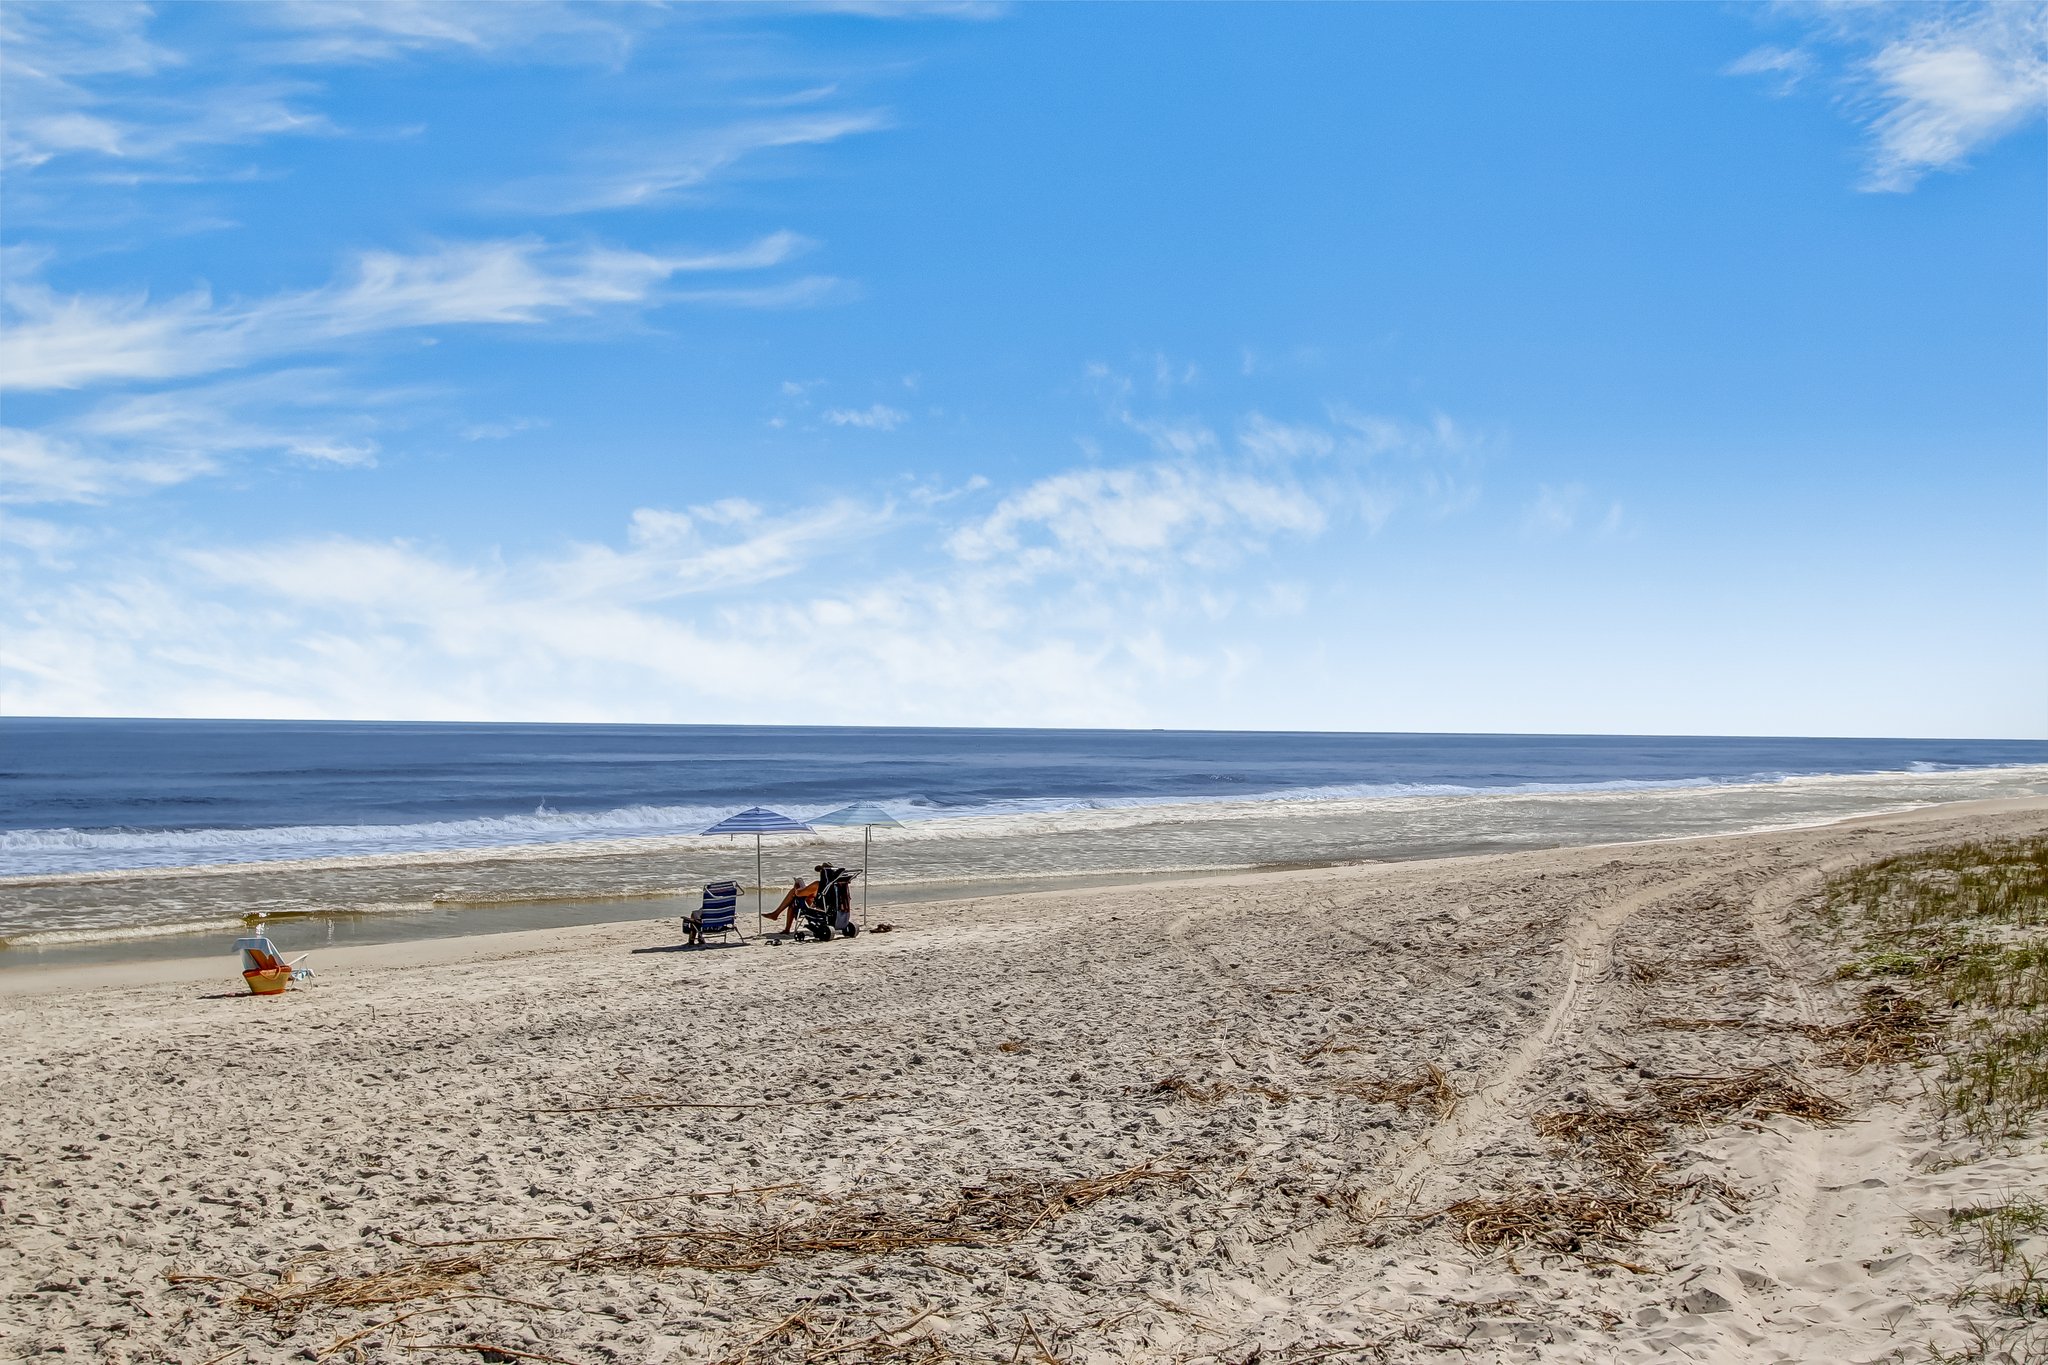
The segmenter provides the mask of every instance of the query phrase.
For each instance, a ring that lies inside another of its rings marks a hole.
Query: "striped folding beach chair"
[[[738,935],[742,944],[747,943],[737,923],[737,903],[739,887],[736,881],[727,880],[706,884],[703,888],[702,904],[695,917],[699,928],[697,946],[703,947],[709,935],[715,933],[730,933]]]

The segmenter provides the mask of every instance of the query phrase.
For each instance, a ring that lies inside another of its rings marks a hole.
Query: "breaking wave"
[[[11,878],[246,863],[537,847],[619,839],[690,837],[732,812],[730,808],[691,804],[630,806],[589,812],[563,811],[544,805],[529,813],[410,823],[301,825],[242,828],[55,828],[0,831],[0,878]],[[1828,775],[1759,772],[1738,776],[1500,784],[1366,783],[1298,788],[1261,793],[1175,794],[1086,798],[1042,797],[950,805],[912,795],[877,802],[903,823],[1059,815],[1072,812],[1199,806],[1584,793],[1623,793],[1799,782]],[[811,819],[832,807],[791,803],[782,809],[799,819]],[[1911,772],[1955,771],[1962,766],[1914,763]]]

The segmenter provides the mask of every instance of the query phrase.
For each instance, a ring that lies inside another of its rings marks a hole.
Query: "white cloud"
[[[980,21],[998,18],[1009,12],[1010,6],[997,0],[817,0],[809,7],[820,11],[842,13],[877,19],[897,20],[910,19],[948,19]]]
[[[526,212],[561,214],[657,205],[701,186],[750,157],[772,149],[820,145],[889,126],[887,115],[877,111],[855,111],[755,120],[713,130],[674,134],[665,144],[609,153],[574,172],[509,185],[495,197],[505,205]]]
[[[956,530],[947,544],[963,561],[1002,561],[1005,571],[1023,577],[1085,565],[1101,570],[1155,574],[1168,565],[1222,565],[1261,551],[1281,536],[1313,537],[1331,521],[1355,519],[1374,532],[1406,504],[1440,516],[1468,507],[1478,494],[1477,461],[1482,442],[1444,415],[1418,424],[1331,405],[1319,421],[1285,421],[1254,410],[1238,419],[1230,448],[1206,419],[1185,414],[1140,414],[1132,406],[1141,385],[1099,361],[1084,368],[1084,379],[1103,403],[1108,421],[1143,438],[1159,459],[1147,465],[1069,470],[1007,497],[981,521]],[[1154,357],[1152,387],[1166,394],[1199,380],[1199,368]],[[1083,451],[1099,460],[1100,446],[1083,437]]]
[[[166,379],[221,370],[370,333],[442,325],[529,325],[604,309],[660,302],[662,286],[679,274],[761,268],[785,260],[802,242],[793,234],[776,232],[736,251],[661,255],[601,247],[560,248],[531,238],[451,244],[412,256],[380,250],[361,253],[347,276],[320,289],[224,304],[201,290],[158,303],[145,296],[60,295],[37,281],[9,282],[5,299],[11,324],[0,338],[0,387],[59,390],[113,381]],[[697,290],[691,301],[743,303],[743,298]]]
[[[845,500],[771,517],[745,499],[727,499],[679,512],[645,507],[632,513],[626,549],[591,544],[538,571],[549,596],[618,601],[656,601],[752,586],[783,578],[855,541],[879,536],[892,525],[892,510]],[[704,526],[727,528],[727,535],[708,536]]]
[[[329,371],[285,371],[254,379],[112,399],[63,424],[63,430],[163,451],[185,451],[212,454],[269,450],[310,462],[355,465],[373,463],[378,443],[367,434],[373,423],[366,410],[380,403],[380,396],[343,390]],[[316,421],[259,419],[244,415],[250,408],[327,409]]]
[[[331,134],[337,130],[324,116],[299,104],[311,88],[295,82],[236,79],[176,92],[146,83],[188,64],[184,55],[153,42],[146,33],[153,12],[147,6],[108,3],[85,5],[8,4],[0,10],[0,93],[6,116],[0,163],[24,172],[64,156],[89,156],[128,162],[174,161],[195,148],[255,142],[276,135]]]
[[[307,464],[362,466],[375,463],[382,412],[415,395],[402,391],[368,391],[345,385],[333,371],[287,370],[257,377],[109,399],[37,430],[8,433],[7,477],[0,489],[0,499],[19,503],[56,502],[99,503],[220,472],[246,456],[267,455]]]
[[[13,79],[45,82],[105,74],[146,75],[180,63],[179,55],[147,39],[146,30],[153,11],[147,3],[106,0],[87,6],[51,3],[39,4],[22,1],[0,8],[0,47],[5,49],[8,73]]]
[[[774,285],[674,290],[664,295],[665,301],[719,307],[767,310],[810,307],[845,302],[860,297],[861,291],[855,283],[830,276],[815,275],[802,277]]]
[[[1566,535],[1577,525],[1581,509],[1588,491],[1579,483],[1559,486],[1543,485],[1524,513],[1523,532],[1532,538],[1549,539]]]
[[[75,441],[37,431],[0,426],[0,503],[91,503],[179,483],[215,469],[214,461],[203,452],[187,451],[113,458],[84,449]]]
[[[1869,181],[1871,189],[1909,190],[1926,171],[1961,166],[1974,151],[2048,110],[2048,7],[2018,3],[1989,6],[1964,19],[1936,18],[1917,26],[1912,33],[1883,47],[1866,65],[1886,106],[1872,124],[1877,143]]]
[[[953,532],[946,545],[957,558],[972,563],[1002,562],[1010,572],[1026,577],[1081,568],[1149,574],[1180,564],[1215,566],[1233,562],[1280,534],[1313,535],[1324,528],[1327,513],[1314,499],[1290,482],[1219,469],[1164,463],[1117,469],[1076,469],[1045,478],[1002,500],[988,515]]]
[[[549,426],[545,419],[515,418],[506,420],[464,424],[457,429],[457,433],[464,441],[489,441],[502,440],[529,430]]]
[[[1154,391],[1161,397],[1168,395],[1177,387],[1192,386],[1199,382],[1201,374],[1199,365],[1194,362],[1176,362],[1161,351],[1152,357],[1152,374]]]
[[[1157,454],[1187,458],[1217,449],[1216,434],[1203,422],[1190,418],[1144,417],[1133,411],[1133,400],[1140,387],[1132,377],[1100,362],[1092,362],[1084,368],[1084,379],[1099,397],[1112,421],[1144,437]],[[1152,387],[1161,398],[1168,396],[1177,383],[1193,384],[1200,371],[1192,364],[1179,369],[1161,353],[1151,358]]]
[[[782,510],[734,496],[632,510],[617,538],[513,556],[486,549],[459,554],[412,542],[348,536],[111,554],[55,589],[0,597],[0,707],[25,712],[283,715],[1101,725],[1150,723],[1163,688],[1228,689],[1257,662],[1239,619],[1303,611],[1306,592],[1294,581],[1262,582],[1254,561],[1285,543],[1304,544],[1363,511],[1328,476],[1335,461],[1313,455],[1281,465],[1208,453],[1194,458],[1060,470],[996,497],[981,475],[951,489],[910,485],[896,503],[834,498]]]
[[[1254,458],[1266,463],[1289,463],[1300,460],[1328,457],[1337,450],[1337,441],[1331,432],[1315,425],[1278,422],[1255,411],[1247,415],[1239,429],[1238,440],[1241,448]]]
[[[1254,410],[1237,423],[1236,448],[1257,467],[1295,467],[1314,472],[1312,486],[1327,505],[1354,513],[1374,532],[1405,506],[1441,517],[1470,507],[1480,495],[1479,464],[1485,441],[1442,414],[1421,423],[1361,412],[1337,403],[1318,421],[1281,421]]]
[[[1624,507],[1619,501],[1610,501],[1604,510],[1589,506],[1594,500],[1586,485],[1575,482],[1561,485],[1540,485],[1537,494],[1524,511],[1521,528],[1526,537],[1537,540],[1559,539],[1581,529],[1604,538],[1622,535],[1628,528]]]
[[[574,546],[568,553],[509,563],[492,554],[459,560],[416,544],[339,537],[191,552],[0,606],[0,706],[20,712],[457,717],[815,719],[820,715],[923,722],[1000,721],[1136,722],[1149,681],[1219,666],[1168,647],[1154,627],[1125,631],[1029,591],[1013,594],[977,576],[888,572],[849,590],[838,564],[850,547],[890,526],[888,509],[829,503],[777,517],[741,501],[635,512],[624,546]]]
[[[866,409],[830,409],[822,415],[830,425],[891,432],[909,420],[909,413],[877,402]]]
[[[40,519],[0,512],[0,546],[10,546],[26,551],[37,560],[51,567],[68,567],[61,556],[83,544],[89,539],[85,533]],[[0,433],[0,448],[4,448],[5,436]]]
[[[545,0],[332,0],[285,0],[250,8],[251,18],[288,36],[264,50],[273,59],[292,62],[331,63],[386,61],[428,52],[455,52],[484,57],[511,52],[560,60],[621,60],[646,26],[663,20],[659,7],[573,5]]]
[[[192,551],[184,556],[186,562],[220,583],[259,590],[264,597],[302,606],[323,604],[378,608],[382,626],[419,619],[421,615],[454,616],[484,608],[491,599],[490,576],[485,570],[449,565],[402,542],[373,542],[338,536],[243,549]]]
[[[1802,49],[1765,45],[1754,49],[1723,68],[1724,74],[1738,76],[1774,76],[1778,94],[1789,93],[1813,67],[1812,56]]]
[[[1836,5],[1793,10],[1811,29],[1810,42],[1796,48],[1760,47],[1725,68],[1729,74],[1774,77],[1782,94],[1830,60],[1836,80],[1850,96],[1845,105],[1870,131],[1872,142],[1863,188],[1880,191],[1909,191],[1930,171],[1961,169],[1975,153],[2048,110],[2048,7],[2032,3],[1972,3],[1945,5]]]

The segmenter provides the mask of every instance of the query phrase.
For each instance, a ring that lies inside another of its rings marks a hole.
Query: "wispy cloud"
[[[1243,666],[1242,649],[1187,649],[1166,631],[1175,619],[1198,620],[1205,635],[1234,612],[1299,602],[1298,588],[1262,594],[1207,583],[1280,537],[1313,538],[1330,514],[1283,474],[1157,463],[1064,471],[994,499],[983,477],[893,503],[840,497],[772,512],[739,497],[633,511],[620,538],[512,558],[493,552],[458,556],[412,542],[343,536],[184,550],[156,556],[147,570],[100,566],[53,597],[0,604],[0,705],[35,711],[134,710],[131,688],[147,677],[156,709],[201,714],[759,718],[882,718],[914,723],[1136,723],[1161,681],[1224,676]],[[789,667],[791,641],[833,640],[835,684],[821,699],[813,673]]]
[[[276,452],[304,462],[361,466],[373,462],[378,442],[369,434],[376,425],[373,413],[399,395],[372,393],[344,386],[335,372],[322,370],[287,370],[256,378],[111,399],[62,424],[67,431],[164,452],[181,451],[218,455],[255,451]]]
[[[1536,495],[1525,509],[1522,520],[1523,535],[1532,540],[1553,540],[1582,531],[1602,536],[1616,536],[1626,529],[1626,514],[1620,501],[1609,501],[1604,508],[1600,507],[1587,487],[1579,482],[1559,485],[1540,485]]]
[[[1945,16],[1925,22],[1871,56],[1866,66],[1885,107],[1872,123],[1877,145],[1869,182],[1872,189],[1909,190],[1926,171],[1958,167],[1976,150],[2048,110],[2048,8],[2033,4],[1995,4],[1957,20]]]
[[[538,0],[505,3],[500,0],[275,0],[250,7],[255,22],[282,35],[261,49],[271,60],[313,64],[389,61],[422,54],[451,52],[485,57],[511,53],[560,61],[596,60],[614,62],[623,58],[646,30],[667,20],[660,6],[589,6]]]
[[[677,133],[663,143],[607,153],[577,169],[512,184],[491,196],[497,206],[530,213],[561,214],[654,206],[701,187],[746,160],[773,149],[822,145],[889,126],[888,116],[878,111],[820,113],[743,122],[712,130]]]
[[[51,503],[89,503],[176,484],[210,471],[216,466],[204,452],[185,451],[127,457],[109,457],[92,452],[73,439],[38,431],[0,426],[0,502],[18,504]]]
[[[1843,106],[1870,131],[1871,143],[1863,189],[1897,192],[1910,190],[1929,172],[1960,169],[1980,150],[2048,111],[2048,7],[2029,3],[1971,3],[1940,5],[1817,6],[1789,11],[1808,26],[1810,39],[1797,47],[1762,46],[1727,67],[1729,75],[1773,77],[1781,94],[1812,72],[1827,70],[1845,97]]]
[[[1542,485],[1524,513],[1523,532],[1532,538],[1549,539],[1568,534],[1576,525],[1587,492],[1582,485],[1573,484],[1560,486]]]
[[[665,297],[669,302],[729,308],[769,310],[803,308],[841,303],[861,298],[862,291],[858,283],[828,275],[808,275],[770,285],[681,289],[670,291]]]
[[[1104,566],[1152,564],[1160,558],[1136,528],[1150,524],[1169,539],[1181,535],[1220,562],[1262,548],[1278,535],[1314,535],[1330,522],[1354,519],[1374,531],[1404,507],[1418,507],[1438,516],[1461,510],[1478,498],[1481,439],[1444,415],[1417,423],[1330,404],[1315,419],[1283,419],[1255,410],[1221,423],[1187,411],[1142,410],[1139,401],[1147,391],[1163,406],[1200,381],[1200,367],[1157,355],[1142,377],[1096,362],[1084,368],[1084,379],[1113,426],[1141,437],[1158,461],[1125,469],[1072,471],[1009,501],[983,525],[955,537],[955,552],[972,557],[991,546],[1019,548],[1024,567],[1068,563],[1077,554]],[[1016,540],[1015,525],[1042,524],[1050,538],[1033,548]]]
[[[1343,404],[1330,404],[1318,420],[1280,420],[1254,410],[1237,424],[1237,449],[1257,466],[1298,465],[1314,470],[1314,485],[1329,505],[1355,513],[1374,531],[1405,508],[1440,517],[1468,509],[1479,497],[1481,464],[1487,443],[1482,436],[1441,414],[1420,422],[1358,411]]]
[[[883,573],[854,588],[822,567],[873,528],[876,509],[825,505],[724,526],[698,509],[636,513],[626,543],[525,560],[457,558],[422,544],[340,537],[191,552],[143,571],[106,570],[48,597],[0,603],[0,708],[29,713],[117,713],[136,710],[136,679],[147,677],[151,709],[185,714],[406,716],[415,718],[706,719],[886,718],[911,723],[1003,722],[1134,723],[1157,680],[1222,670],[1228,660],[1174,649],[1155,627],[1131,628],[1083,599],[1007,589],[985,575]],[[791,666],[817,640],[832,640],[832,686],[821,690],[816,670]]]
[[[1258,561],[1371,517],[1354,491],[1360,462],[1429,463],[1408,447],[1439,442],[1434,425],[1346,416],[1290,425],[1257,414],[1234,424],[1248,441],[1119,464],[1087,463],[998,489],[980,475],[950,487],[903,486],[893,499],[836,495],[773,510],[734,496],[634,509],[616,537],[515,554],[348,535],[158,551],[145,569],[112,558],[52,595],[0,603],[0,706],[32,711],[133,711],[144,678],[155,710],[194,714],[892,721],[906,723],[1139,724],[1163,687],[1227,687],[1254,664],[1255,649],[1227,625],[1242,615],[1306,610],[1307,589]],[[793,644],[830,640],[836,666],[825,694],[811,671],[790,667]],[[147,404],[106,409],[98,428],[178,428]]]
[[[853,409],[837,408],[828,410],[822,415],[825,421],[834,426],[884,431],[893,431],[909,420],[909,413],[877,402],[866,409]]]
[[[1178,564],[1213,567],[1231,563],[1281,534],[1312,535],[1323,529],[1327,513],[1311,496],[1290,481],[1192,465],[1162,463],[1115,469],[1082,468],[1047,477],[1001,500],[989,514],[956,530],[945,543],[956,558],[973,563],[1001,562],[1006,571],[1022,578],[1084,569],[1131,573],[1154,573]]]
[[[1756,76],[1773,78],[1777,92],[1781,94],[1790,93],[1814,66],[1812,55],[1800,49],[1765,45],[1754,49],[1723,68],[1724,74],[1735,76]]]
[[[544,419],[515,418],[505,420],[464,424],[457,429],[457,433],[464,441],[493,441],[506,439],[529,430],[549,425]]]
[[[6,115],[0,162],[21,172],[67,156],[125,163],[170,162],[195,148],[255,142],[276,135],[332,134],[336,129],[325,116],[302,103],[310,88],[299,82],[235,77],[172,91],[154,80],[187,65],[187,57],[149,38],[150,7],[130,4],[50,5],[27,3],[0,7],[0,110]]]
[[[366,466],[374,463],[379,448],[377,412],[407,395],[350,388],[331,370],[289,370],[253,378],[109,399],[38,430],[4,429],[6,480],[0,500],[22,503],[97,503],[151,491],[222,471],[250,456],[267,456],[312,465]]]
[[[60,295],[34,279],[9,283],[5,300],[10,324],[0,340],[0,386],[19,389],[61,389],[128,380],[154,380],[208,373],[376,332],[449,325],[530,325],[605,309],[657,303],[660,288],[677,275],[762,268],[785,259],[800,243],[792,234],[778,233],[735,251],[663,255],[601,247],[560,247],[532,239],[452,243],[413,256],[384,251],[362,252],[344,277],[320,289],[220,304],[202,290],[158,303],[144,296]],[[822,292],[809,280],[794,299],[697,290],[691,302],[762,306],[804,301]]]
[[[24,551],[39,564],[49,567],[68,567],[65,556],[86,542],[89,537],[83,532],[36,518],[25,517],[10,513],[0,513],[0,546]],[[4,448],[8,438],[4,432],[0,432],[0,448]],[[0,572],[10,567],[0,562]]]
[[[852,543],[884,534],[894,525],[892,509],[845,498],[773,517],[745,500],[732,499],[679,511],[643,507],[632,514],[626,549],[587,545],[545,571],[553,593],[645,602],[753,586],[784,578]]]
[[[942,19],[980,21],[996,19],[1009,12],[1010,6],[997,0],[818,0],[807,7],[814,10],[891,20]]]

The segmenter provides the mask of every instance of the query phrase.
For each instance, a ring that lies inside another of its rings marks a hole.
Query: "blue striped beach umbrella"
[[[815,825],[848,826],[862,826],[864,830],[864,851],[861,912],[863,926],[866,921],[868,866],[871,849],[872,828],[879,826],[886,828],[900,828],[901,824],[879,805],[871,802],[858,802],[818,817],[811,822]]]
[[[762,921],[761,836],[765,834],[799,832],[807,832],[811,826],[769,809],[757,806],[734,814],[701,832],[706,835],[735,834],[753,834],[756,838],[757,860],[757,935]]]

